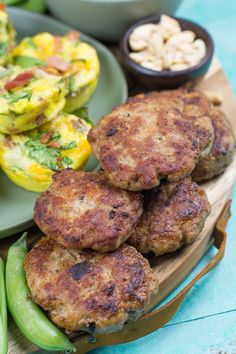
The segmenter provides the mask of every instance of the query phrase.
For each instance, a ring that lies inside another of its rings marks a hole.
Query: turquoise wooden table
[[[225,257],[221,263],[208,275],[203,278],[192,290],[173,319],[161,329],[143,338],[128,344],[99,348],[90,353],[95,354],[142,354],[146,353],[155,354],[235,354],[236,350],[236,221],[236,188],[235,188],[232,207],[232,216],[227,227],[228,239]],[[216,52],[231,83],[236,93],[236,41],[235,37],[236,29],[236,0],[185,0],[179,9],[178,15],[197,21],[208,29],[215,41]],[[182,286],[177,291],[193,278],[196,273],[204,266],[214,253],[212,248]]]

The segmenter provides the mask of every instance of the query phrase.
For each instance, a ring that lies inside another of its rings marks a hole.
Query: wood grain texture
[[[150,259],[152,265],[160,280],[160,290],[157,296],[151,303],[150,308],[156,305],[169,294],[179,284],[183,281],[206,252],[211,244],[211,237],[212,231],[217,220],[226,201],[231,197],[232,189],[236,172],[236,158],[233,163],[228,167],[224,174],[210,182],[204,184],[203,186],[206,191],[213,208],[211,213],[206,222],[204,229],[199,237],[193,245],[188,246],[173,254],[167,255],[157,258]],[[204,92],[218,92],[224,99],[222,108],[232,123],[236,132],[236,120],[233,118],[236,111],[236,105],[231,88],[217,59],[214,59],[210,70],[203,80],[198,83],[196,88]],[[24,354],[37,349],[34,345],[30,344],[18,331],[12,319],[9,325],[9,354]],[[80,340],[77,339],[78,349],[80,346]],[[9,241],[5,241],[5,250]],[[90,349],[93,349],[92,344]]]

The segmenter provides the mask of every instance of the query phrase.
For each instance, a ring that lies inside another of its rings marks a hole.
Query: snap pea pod
[[[8,252],[6,267],[6,288],[8,307],[17,325],[26,338],[40,348],[50,351],[64,351],[75,352],[76,349],[66,336],[50,321],[37,305],[33,302],[29,296],[29,289],[27,283],[23,264],[27,249],[26,239],[27,233],[24,233],[22,237],[11,246]]]
[[[4,269],[4,265],[3,261],[0,256],[0,354],[7,354],[8,345],[7,330],[7,310],[6,299],[5,288]]]

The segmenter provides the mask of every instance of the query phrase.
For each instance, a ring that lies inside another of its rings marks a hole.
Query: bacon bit
[[[6,7],[4,3],[0,3],[0,11],[5,11],[6,9]]]
[[[67,34],[66,36],[69,40],[74,41],[78,41],[76,40],[80,39],[80,32],[76,31],[72,31],[68,33]]]
[[[60,156],[56,158],[56,161],[60,162],[62,159],[62,157]]]
[[[50,131],[47,133],[42,134],[42,135],[40,139],[40,143],[43,144],[47,144],[54,133],[53,131]]]
[[[8,90],[12,90],[17,89],[26,85],[34,76],[32,72],[28,71],[29,72],[25,72],[18,75],[12,80],[7,82],[4,86],[5,89]]]
[[[55,36],[54,39],[54,48],[53,52],[56,54],[59,52],[62,46],[62,38],[59,36]]]
[[[60,144],[56,141],[51,141],[47,143],[47,146],[55,148],[60,148]]]
[[[70,69],[71,66],[72,65],[63,59],[59,57],[55,56],[52,56],[47,58],[47,65],[50,67],[52,67],[62,72],[64,72]]]

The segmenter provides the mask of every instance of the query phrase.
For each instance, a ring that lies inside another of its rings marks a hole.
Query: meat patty
[[[43,232],[56,240],[66,247],[80,249],[89,248],[105,252],[117,249],[122,243],[126,241],[139,219],[142,212],[142,196],[138,193],[121,190],[111,185],[106,179],[102,172],[84,172],[67,169],[53,175],[53,182],[47,191],[43,193],[36,201],[35,208],[34,219],[36,223]]]
[[[200,159],[195,169],[192,174],[193,179],[197,181],[208,180],[218,175],[223,172],[228,165],[232,162],[235,152],[236,144],[235,139],[235,135],[232,127],[230,123],[226,118],[224,113],[216,108],[212,108],[210,112],[211,119],[214,129],[214,141],[211,149],[208,154]]]
[[[134,96],[132,96],[127,99],[127,103],[142,103],[144,102],[152,105],[156,104],[159,106],[161,106],[166,109],[172,108],[176,108],[182,111],[184,107],[184,103],[182,99],[188,92],[187,90],[183,88],[179,88],[179,89],[172,90],[154,91],[146,93],[142,93]]]
[[[166,90],[158,92],[152,92],[140,94],[129,98],[128,101],[130,103],[141,103],[143,102],[167,109],[178,109],[188,117],[192,121],[194,125],[197,130],[197,134],[199,142],[200,153],[200,157],[206,156],[209,152],[213,144],[214,138],[214,129],[211,121],[210,112],[212,105],[211,101],[202,93],[197,91],[188,92],[185,88],[180,88],[175,90]]]
[[[150,296],[158,291],[158,281],[147,260],[134,248],[126,244],[111,253],[106,254],[95,252],[91,250],[81,250],[67,249],[49,237],[43,237],[26,256],[24,265],[28,284],[33,300],[48,312],[50,318],[56,325],[69,331],[87,330],[93,333],[112,332],[120,329],[127,320],[135,320],[142,314],[146,306],[150,301]]]
[[[200,152],[200,159],[206,156],[210,151],[214,141],[214,128],[212,123],[210,111],[211,111],[212,105],[211,101],[202,93],[198,91],[192,91],[194,92],[189,92],[183,95],[182,102],[184,103],[183,112],[188,118],[192,120],[197,130],[197,134],[199,142]]]
[[[101,162],[105,174],[112,184],[125,189],[134,190],[150,189],[159,185],[161,179],[164,178],[170,181],[178,181],[191,173],[197,162],[199,153],[199,149],[196,130],[191,121],[177,108],[164,108],[163,103],[159,104],[154,100],[144,98],[142,101],[128,103],[118,106],[109,114],[102,119],[88,134],[88,139],[91,144],[95,154]]]
[[[153,252],[157,256],[174,251],[182,247],[183,245],[192,243],[198,237],[204,226],[205,221],[211,210],[206,194],[194,181],[193,183],[189,177],[177,183],[163,183],[159,188],[145,193],[144,207],[144,211],[134,232],[129,239],[128,242],[136,248],[142,253],[146,253]]]

